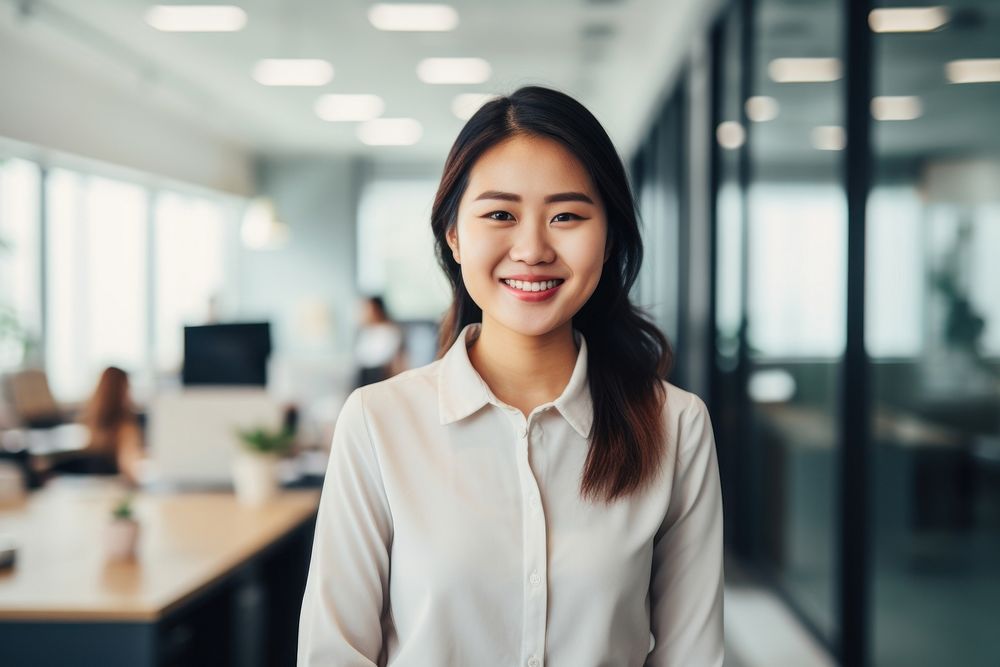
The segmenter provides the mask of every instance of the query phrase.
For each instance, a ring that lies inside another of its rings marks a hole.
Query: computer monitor
[[[201,385],[240,385],[267,386],[267,361],[271,351],[270,327],[268,322],[249,322],[188,326],[184,327],[184,360],[182,368],[182,382],[184,386]]]

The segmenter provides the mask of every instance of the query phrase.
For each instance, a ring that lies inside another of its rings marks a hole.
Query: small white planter
[[[234,486],[237,499],[239,503],[250,506],[259,506],[265,504],[278,494],[279,489],[278,470],[278,457],[274,455],[241,451],[235,458],[233,465]]]
[[[129,560],[135,558],[139,534],[139,523],[134,519],[115,518],[108,523],[105,530],[105,553],[108,560],[115,561]]]

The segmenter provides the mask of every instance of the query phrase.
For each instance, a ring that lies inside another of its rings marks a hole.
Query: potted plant
[[[253,506],[262,505],[276,495],[278,490],[278,459],[290,451],[294,437],[293,431],[287,427],[275,430],[260,426],[250,429],[237,431],[241,447],[234,461],[234,486],[237,498],[240,503]]]
[[[106,529],[106,555],[108,559],[116,561],[133,559],[136,553],[139,531],[139,523],[134,516],[132,504],[134,495],[130,492],[113,507],[111,520]]]

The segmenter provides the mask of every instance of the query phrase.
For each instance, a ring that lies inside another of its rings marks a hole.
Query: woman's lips
[[[544,301],[552,297],[565,281],[561,282],[550,288],[545,290],[530,292],[517,289],[500,280],[500,284],[515,297],[523,301],[530,302],[537,302]]]

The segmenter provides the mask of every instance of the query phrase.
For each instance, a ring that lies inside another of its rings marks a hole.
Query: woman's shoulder
[[[390,378],[354,388],[346,397],[339,412],[334,432],[360,435],[376,444],[385,441],[387,434],[415,434],[431,427],[438,422],[438,399],[435,367],[436,361],[429,365],[406,370]],[[394,443],[399,438],[389,438]]]
[[[370,410],[389,409],[405,404],[416,404],[431,398],[437,401],[438,367],[440,360],[436,360],[426,365],[406,370],[386,379],[355,388],[349,395],[347,402],[356,401],[366,412]]]
[[[704,401],[695,393],[684,389],[666,380],[661,380],[661,384],[664,389],[666,397],[666,407],[675,411],[698,410],[705,406]]]
[[[437,367],[441,360],[436,360],[426,365],[405,370],[389,378],[362,386],[355,390],[364,392],[367,396],[379,397],[383,398],[394,395],[404,395],[411,392],[420,392],[435,388],[437,384]]]
[[[700,396],[693,392],[684,389],[666,380],[660,380],[665,392],[665,398],[663,410],[663,416],[667,423],[674,427],[680,428],[683,424],[690,424],[710,420],[706,404]]]

